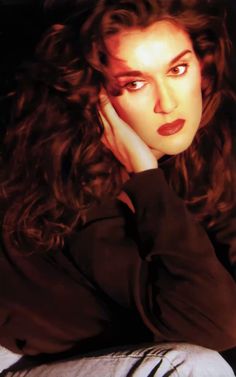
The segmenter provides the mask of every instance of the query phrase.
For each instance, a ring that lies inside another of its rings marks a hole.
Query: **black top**
[[[236,285],[234,280],[217,258],[211,242],[205,231],[194,219],[183,202],[168,186],[160,168],[136,174],[124,185],[124,189],[132,201],[135,208],[135,214],[120,200],[107,200],[89,211],[87,224],[76,230],[63,250],[25,256],[24,253],[15,255],[3,249],[0,259],[0,317],[1,323],[0,344],[16,352],[33,355],[41,353],[82,352],[109,346],[147,341],[181,341],[193,343],[219,350],[223,350],[236,346]],[[215,246],[220,249],[222,244],[230,250],[230,259],[235,263],[236,249],[235,218],[227,229],[221,228],[215,238]]]

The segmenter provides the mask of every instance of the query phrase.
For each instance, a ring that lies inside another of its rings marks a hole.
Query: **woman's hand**
[[[102,92],[100,96],[100,104],[98,109],[100,117],[104,126],[104,134],[102,138],[102,141],[106,147],[112,151],[115,156],[125,167],[128,172],[139,172],[157,167],[157,160],[150,149],[131,127],[129,126],[119,117],[105,92]]]

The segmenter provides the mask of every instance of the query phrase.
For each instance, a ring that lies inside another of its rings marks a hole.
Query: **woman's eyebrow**
[[[118,78],[128,76],[128,77],[135,76],[143,76],[143,73],[140,71],[136,70],[132,71],[130,70],[128,71],[124,71],[120,72],[114,76],[116,77],[114,78]]]
[[[139,76],[143,76],[143,73],[141,71],[135,70],[129,70],[125,71],[122,71],[115,75],[115,78],[128,77]],[[184,56],[187,54],[192,53],[192,51],[188,49],[185,50],[181,52],[171,60],[168,64],[168,66],[170,66],[177,62],[179,60]]]
[[[189,53],[192,53],[192,51],[188,49],[187,49],[183,51],[176,56],[170,61],[169,66],[173,65],[175,63],[179,60],[184,56]]]

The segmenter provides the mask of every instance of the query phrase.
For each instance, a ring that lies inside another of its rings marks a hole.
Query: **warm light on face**
[[[107,39],[107,46],[111,54],[109,61],[109,73],[116,81],[122,92],[119,96],[110,96],[111,102],[122,119],[131,126],[154,152],[158,158],[164,154],[175,155],[189,147],[199,127],[202,114],[201,74],[200,65],[196,56],[190,39],[186,33],[180,28],[168,21],[160,21],[144,29],[127,29]]]

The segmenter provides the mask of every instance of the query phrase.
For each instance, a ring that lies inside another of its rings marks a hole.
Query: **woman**
[[[146,342],[189,342],[221,351],[236,347],[236,286],[233,278],[235,253],[233,122],[232,103],[235,97],[228,78],[227,58],[229,44],[221,11],[210,0],[207,5],[199,2],[149,0],[133,1],[100,1],[77,2],[67,22],[55,25],[45,36],[37,50],[36,60],[19,81],[12,123],[6,135],[2,163],[1,189],[2,229],[1,287],[8,286],[0,292],[3,323],[0,344],[15,352],[30,355],[44,354],[64,356],[115,345]]]

